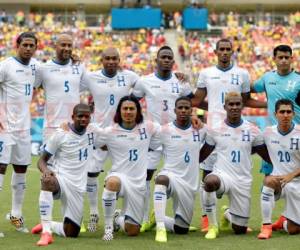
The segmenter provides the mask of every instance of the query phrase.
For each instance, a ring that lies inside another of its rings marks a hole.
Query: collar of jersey
[[[28,66],[30,64],[30,60],[28,64],[25,64],[16,57],[13,57],[16,61],[25,66]]]
[[[226,119],[224,121],[226,125],[227,125],[233,128],[236,128],[242,125],[243,123],[243,119],[241,119],[240,123],[236,125],[235,125],[228,123]]]
[[[173,123],[175,127],[176,127],[182,130],[186,130],[190,128],[192,124],[191,122],[185,127],[178,126],[176,122],[176,119]]]
[[[104,69],[102,69],[101,72],[105,77],[110,78],[114,78],[117,74],[118,73],[114,74],[116,75],[110,76],[106,73]]]
[[[57,64],[58,65],[64,66],[69,64],[70,60],[70,58],[66,64],[63,64],[58,62],[53,59],[52,58],[53,63]]]
[[[220,67],[217,65],[216,64],[217,69],[219,69],[221,71],[225,72],[233,68],[234,64],[229,65],[226,69],[225,67],[225,69]]]
[[[284,75],[280,75],[276,69],[276,74],[280,77],[286,77],[290,75],[290,74],[294,72],[293,68],[288,74]]]
[[[119,126],[123,129],[128,131],[132,131],[137,125],[137,124],[132,128],[131,129],[123,127],[121,123],[119,123]]]
[[[76,131],[74,127],[73,127],[71,123],[68,123],[68,126],[72,131],[73,132],[76,134],[81,136],[81,135],[85,134],[86,130],[86,129],[81,132]]]
[[[155,76],[161,80],[166,81],[172,78],[172,71],[170,74],[167,78],[163,78],[159,76],[157,72],[155,72]]]
[[[289,130],[285,133],[280,131],[278,127],[278,126],[277,124],[277,129],[278,133],[284,136],[288,134],[294,129],[295,125],[294,121],[293,123],[292,121],[292,125]]]

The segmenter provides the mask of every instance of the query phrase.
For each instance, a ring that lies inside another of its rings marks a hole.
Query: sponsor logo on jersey
[[[280,142],[276,140],[271,140],[271,143],[274,144],[280,144]]]
[[[171,135],[171,138],[174,139],[180,139],[182,137],[179,135]]]
[[[16,73],[23,73],[25,71],[23,70],[16,70]]]
[[[60,69],[51,69],[50,72],[60,72]]]
[[[269,82],[269,85],[276,85],[276,82]]]
[[[117,138],[127,138],[127,135],[119,134],[121,135],[117,135]]]
[[[153,85],[152,84],[151,89],[154,88],[158,89],[161,88],[159,85]]]
[[[108,82],[104,79],[99,79],[101,80],[97,80],[97,83],[106,83]]]

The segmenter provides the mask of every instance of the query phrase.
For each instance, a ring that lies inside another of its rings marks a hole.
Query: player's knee
[[[203,170],[202,179],[203,182],[205,178],[205,177],[211,173],[212,171],[207,170]]]
[[[98,172],[94,172],[92,173],[88,172],[88,177],[94,178],[98,177],[100,173]]]
[[[0,174],[4,175],[6,173],[7,165],[8,164],[0,164]]]
[[[78,237],[78,236],[80,232],[80,226],[75,223],[70,219],[66,217],[64,220],[64,228],[65,236],[68,237],[74,238]]]
[[[147,169],[147,174],[146,181],[150,181],[152,178],[154,174],[155,170],[149,169]]]
[[[293,221],[288,220],[287,225],[288,233],[291,235],[295,235],[300,233],[300,226],[297,225],[292,222]]]
[[[217,176],[213,175],[209,175],[205,177],[204,182],[204,190],[207,192],[212,192],[218,190],[220,186],[220,180]]]
[[[175,224],[174,227],[174,232],[177,234],[187,234],[189,232],[189,228],[182,227]]]
[[[278,185],[280,186],[280,184],[277,179],[276,179],[272,176],[266,176],[264,179],[264,186],[271,187],[269,188],[277,189]]]
[[[14,171],[16,173],[23,174],[21,173],[26,173],[27,171],[27,167],[29,166],[25,165],[13,165]]]
[[[240,234],[246,234],[247,232],[247,227],[245,226],[235,225],[237,224],[232,224],[232,228],[235,234],[239,235]]]
[[[155,184],[167,186],[168,188],[169,182],[169,178],[167,176],[163,175],[158,175],[160,176],[157,176],[155,180]]]
[[[111,191],[119,192],[118,191],[120,190],[121,186],[121,182],[119,178],[115,176],[112,176],[108,178],[105,183],[105,188]]]
[[[125,222],[125,230],[128,236],[137,236],[140,232],[140,226],[136,224],[132,224],[132,222],[127,220],[126,221],[128,222]]]

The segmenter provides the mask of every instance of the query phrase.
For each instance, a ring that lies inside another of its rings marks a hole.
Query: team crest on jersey
[[[89,133],[87,134],[88,140],[88,145],[93,145],[94,143],[94,135],[92,131],[91,133]]]
[[[173,83],[171,84],[172,86],[172,93],[179,93],[179,86],[178,82]]]
[[[126,86],[125,79],[126,78],[122,75],[118,76],[117,77],[118,85],[119,87],[124,86]]]
[[[73,65],[72,68],[72,74],[80,74],[79,71],[78,66],[77,65]]]
[[[231,74],[231,84],[235,85],[239,85],[239,75],[237,74]]]
[[[242,130],[242,141],[248,141],[249,143],[250,139],[250,131],[248,130]]]
[[[138,129],[140,136],[140,140],[143,140],[149,138],[147,136],[146,129],[145,128],[141,128],[139,129]]]
[[[299,150],[299,138],[290,138],[290,150]]]
[[[36,66],[37,65],[34,64],[30,65],[31,69],[31,73],[34,77],[36,70]]]
[[[200,141],[200,136],[199,131],[193,131],[193,140],[194,142],[199,141]]]

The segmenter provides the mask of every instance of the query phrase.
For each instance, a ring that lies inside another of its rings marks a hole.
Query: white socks
[[[166,208],[167,198],[166,192],[167,188],[165,185],[162,185],[156,184],[154,188],[154,207],[156,222],[156,227],[159,228],[165,228],[165,222],[164,224],[165,218],[165,212]]]
[[[274,189],[264,186],[263,187],[261,194],[261,204],[262,222],[264,224],[271,224],[272,215],[272,211],[274,207],[275,200],[274,199]]]
[[[53,201],[53,193],[49,191],[40,190],[39,203],[40,211],[41,223],[43,228],[43,232],[47,232],[51,233],[51,223],[52,219]]]
[[[203,191],[204,201],[204,202],[203,206],[206,214],[207,214],[210,225],[213,225],[218,226],[216,215],[216,192],[209,192]]]
[[[149,220],[150,205],[151,193],[150,185],[150,181],[147,180],[146,183],[146,189],[145,202],[144,213],[143,222],[148,222]]]
[[[51,221],[51,230],[56,234],[63,237],[66,237],[64,230],[64,227],[62,222],[59,222]]]
[[[22,215],[22,208],[24,197],[26,186],[26,174],[24,173],[16,173],[13,171],[11,180],[12,194],[12,206],[11,215],[17,218],[20,218]]]
[[[201,204],[200,203],[202,214],[201,214],[202,216],[206,215],[206,213],[204,207],[204,191],[205,193],[204,187],[204,183],[202,180],[200,183],[200,188],[199,192],[200,196],[200,200]]]
[[[114,214],[116,207],[116,192],[108,190],[105,187],[102,195],[102,204],[104,213],[105,227],[110,227],[112,230],[113,228],[113,220]]]
[[[90,208],[90,214],[95,214],[99,215],[98,206],[98,178],[96,177],[88,177],[87,180],[87,192]]]
[[[115,221],[125,233],[125,216],[121,215],[117,217]]]

